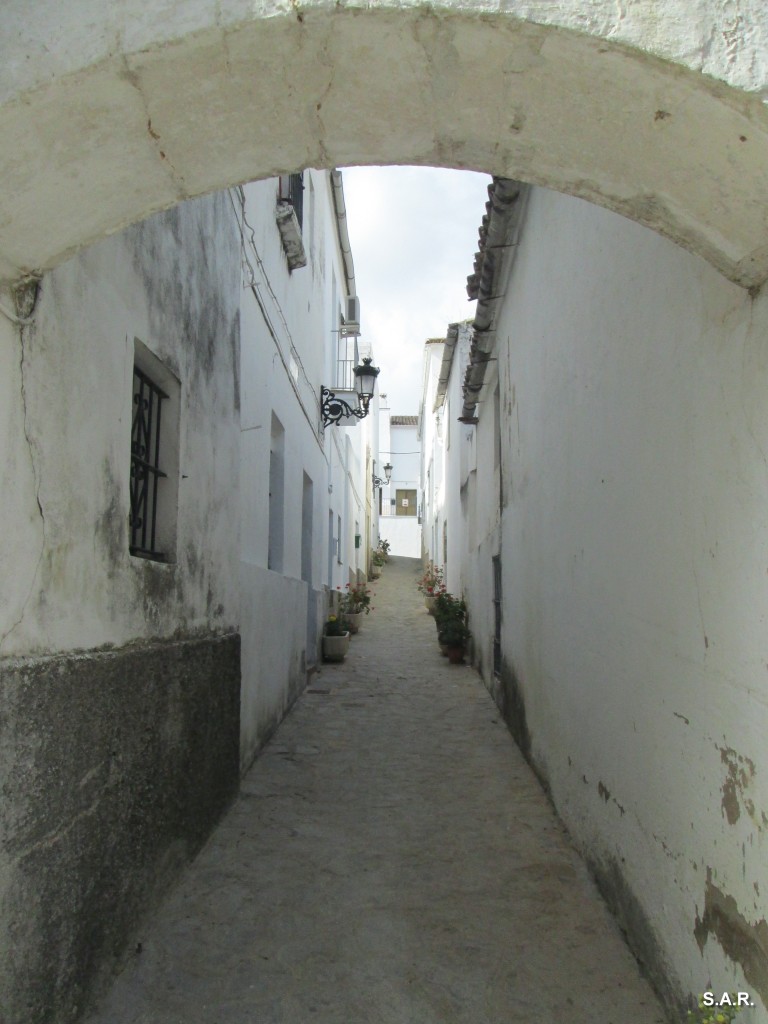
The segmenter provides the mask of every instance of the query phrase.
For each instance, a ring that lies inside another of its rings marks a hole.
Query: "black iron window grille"
[[[157,549],[156,539],[159,483],[167,474],[160,468],[160,447],[162,402],[169,397],[142,371],[134,365],[133,414],[131,439],[130,524],[131,531],[130,554],[163,562],[166,556]]]

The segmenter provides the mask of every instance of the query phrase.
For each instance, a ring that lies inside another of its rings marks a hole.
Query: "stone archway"
[[[714,2],[701,4],[694,18],[684,0],[649,14],[643,2],[589,4],[532,2],[509,11],[479,2],[406,7],[390,1],[371,7],[319,2],[257,5],[186,0],[157,12],[134,0],[118,10],[95,10],[83,0],[68,5],[53,26],[42,1],[4,15],[0,80],[2,147],[0,154],[0,281],[48,269],[82,246],[182,199],[299,166],[406,163],[471,168],[519,178],[592,200],[645,224],[704,257],[729,278],[749,288],[768,278],[768,116],[758,94],[768,77],[761,39],[768,35],[768,14],[755,9],[750,23]]]

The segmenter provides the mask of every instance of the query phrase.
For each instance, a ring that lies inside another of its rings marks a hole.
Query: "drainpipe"
[[[347,290],[347,294],[351,296],[356,295],[354,265],[348,232],[346,207],[344,197],[342,175],[340,171],[334,169],[330,173],[331,178],[332,196],[343,263]]]
[[[470,299],[478,299],[468,362],[463,387],[463,403],[460,422],[476,425],[478,396],[483,386],[488,362],[492,359],[495,346],[495,320],[498,307],[504,296],[502,285],[502,271],[505,277],[514,258],[525,202],[529,190],[528,186],[511,179],[495,177],[488,190],[489,200],[480,230],[480,248],[475,260],[475,272],[468,278],[467,291]],[[509,259],[505,258],[509,250]]]

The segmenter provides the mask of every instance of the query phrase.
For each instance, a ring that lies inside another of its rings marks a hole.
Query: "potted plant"
[[[471,636],[471,632],[462,618],[453,617],[445,620],[438,634],[438,641],[447,648],[449,661],[454,664],[462,663],[467,643]]]
[[[371,600],[373,593],[363,582],[354,585],[346,584],[346,593],[342,595],[339,605],[343,616],[351,633],[356,634],[359,630],[362,623],[363,616],[369,614],[371,610]]]
[[[434,614],[435,598],[441,594],[446,592],[443,569],[434,565],[434,563],[429,562],[422,576],[417,583],[417,588],[424,594],[425,605],[429,614]]]
[[[385,561],[384,553],[378,549],[372,551],[371,558],[371,574],[372,578],[378,578],[381,574],[381,568]]]
[[[346,627],[346,621],[341,617],[330,615],[327,620],[325,625],[322,639],[323,653],[324,660],[328,662],[339,662],[343,661],[349,648],[350,634]]]
[[[442,622],[452,618],[457,618],[463,621],[466,619],[466,605],[463,600],[456,597],[445,589],[434,596],[433,614],[439,631]]]
[[[454,619],[466,623],[466,606],[465,602],[446,591],[436,594],[433,600],[433,606],[432,613],[435,619],[441,653],[446,656],[448,655],[448,646],[439,639],[444,626]]]

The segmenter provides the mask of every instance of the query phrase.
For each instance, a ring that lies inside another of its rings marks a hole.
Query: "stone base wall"
[[[75,1019],[137,941],[137,925],[182,868],[201,847],[238,787],[240,637],[230,635],[134,645],[120,650],[0,662],[0,918],[0,1020],[24,1024],[54,1024]]]

